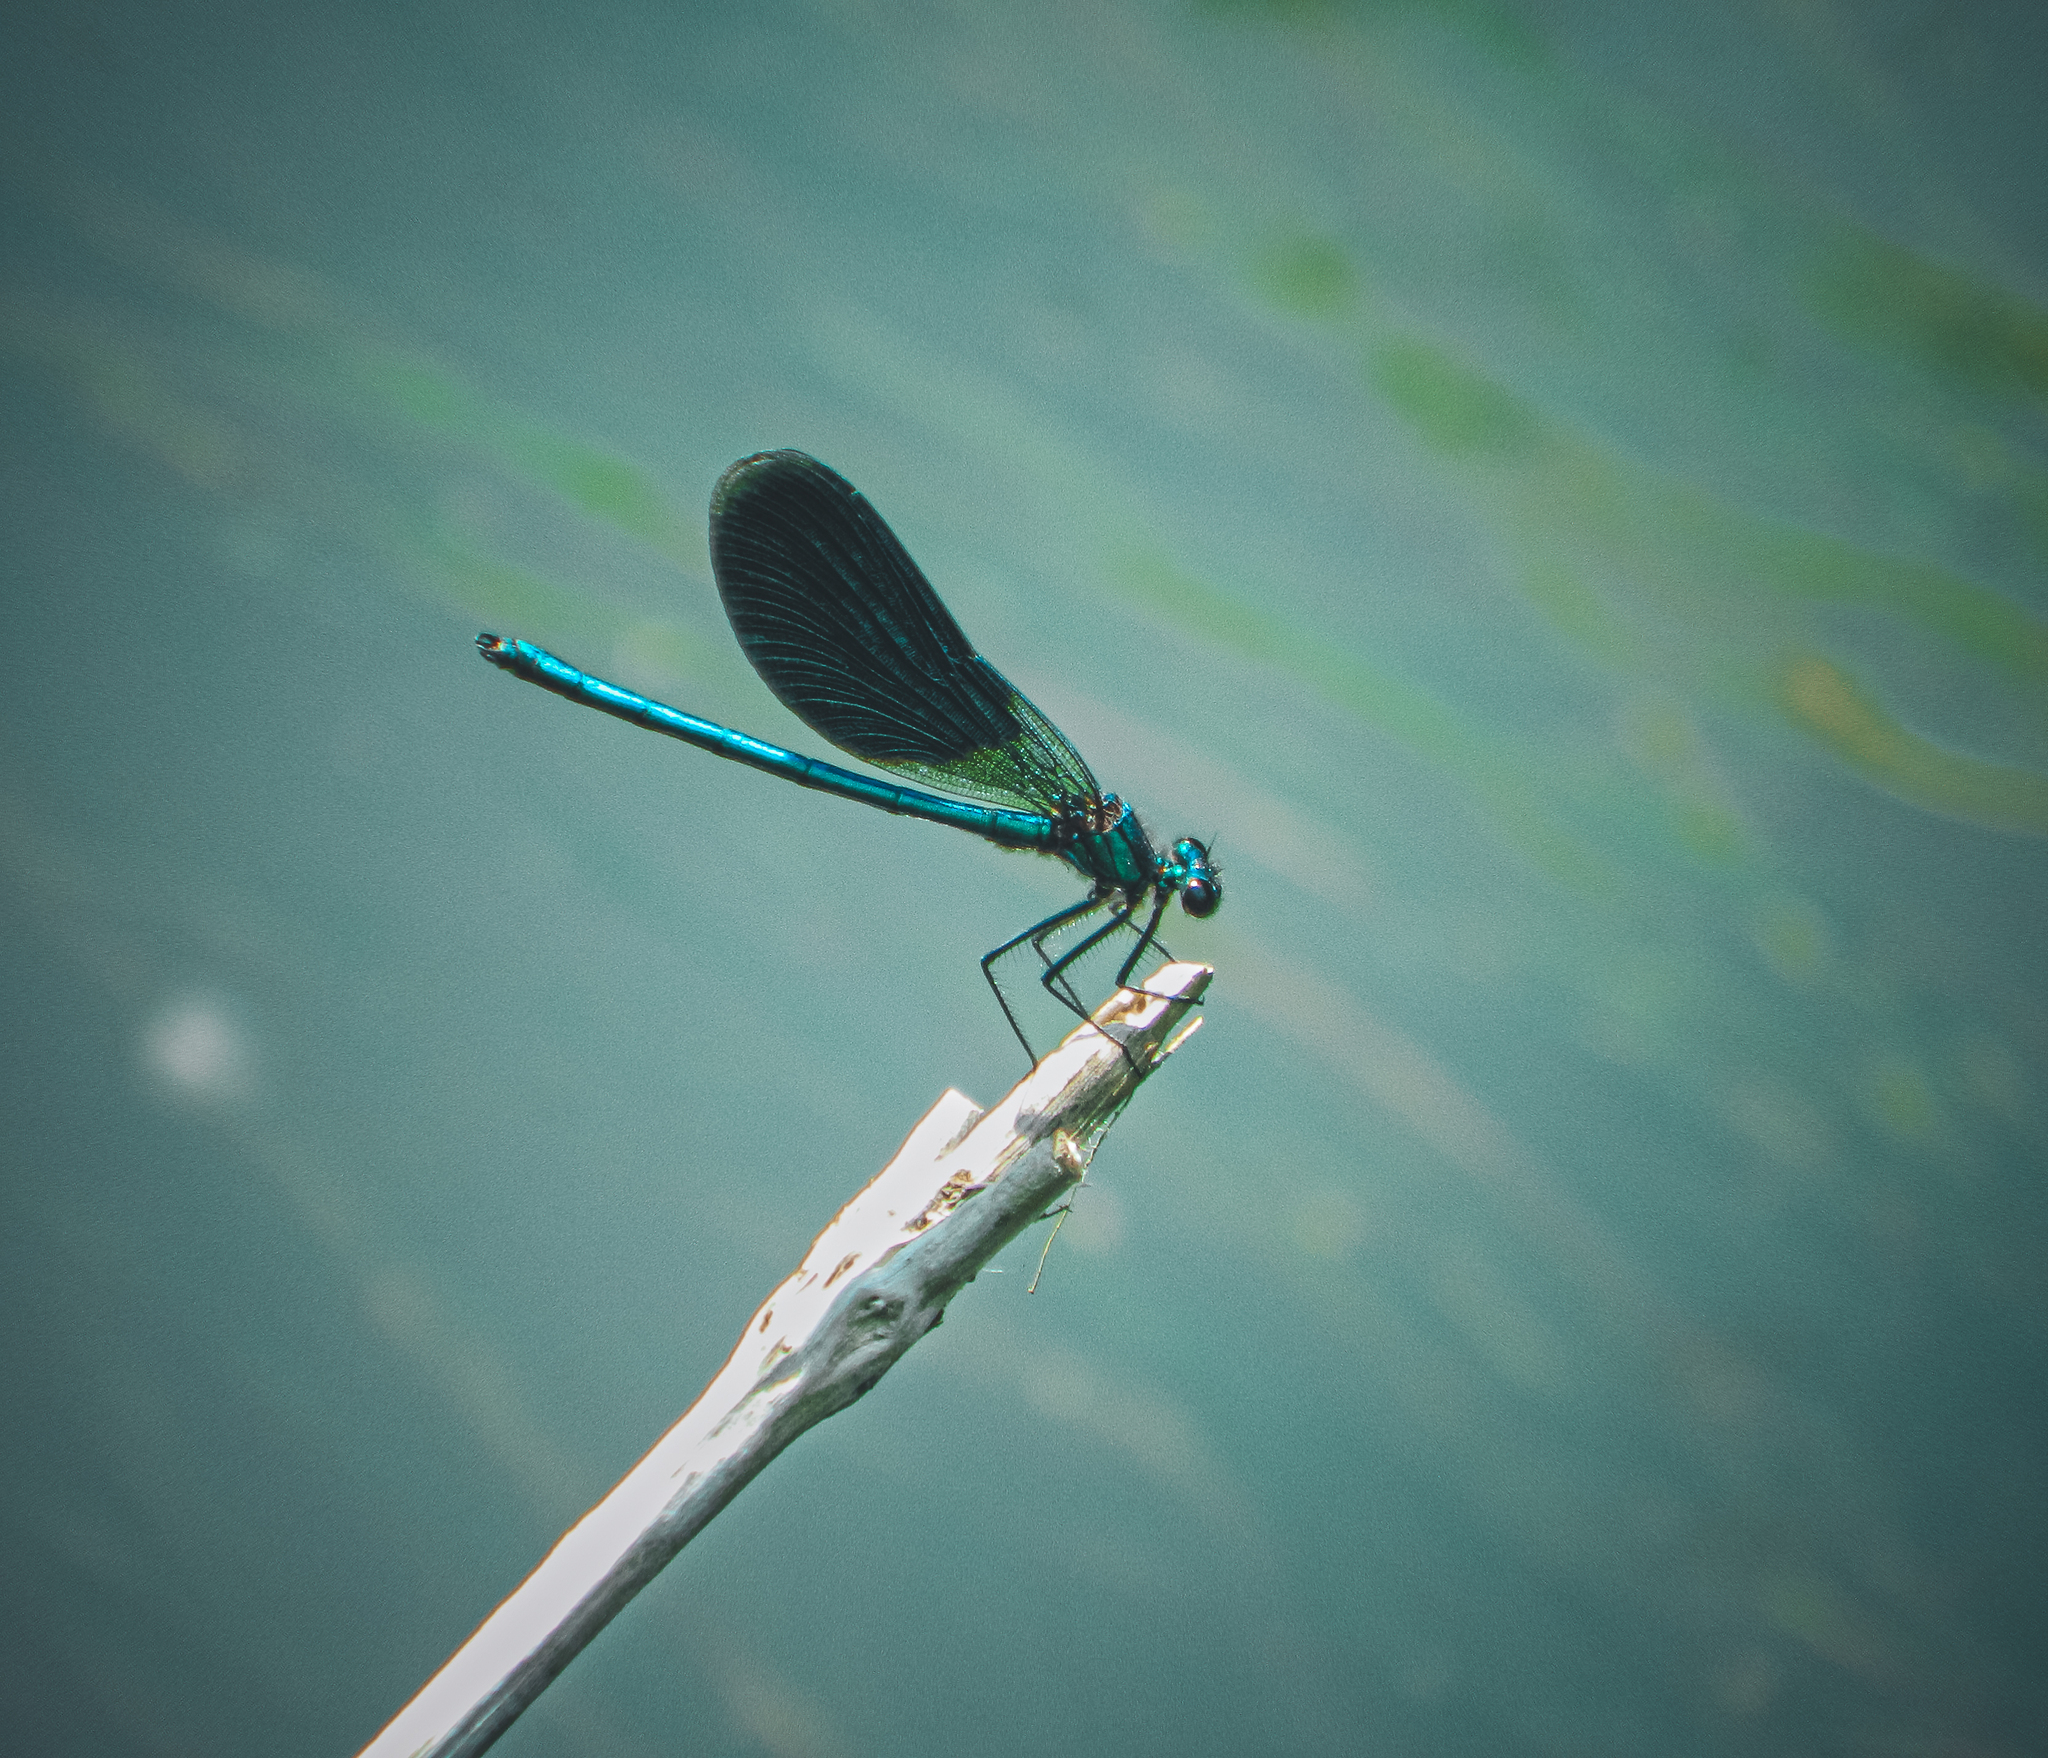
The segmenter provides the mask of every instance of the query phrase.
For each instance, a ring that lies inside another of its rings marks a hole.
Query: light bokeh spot
[[[156,1012],[143,1029],[141,1050],[145,1070],[158,1087],[175,1097],[212,1104],[240,1103],[252,1097],[255,1089],[254,1058],[249,1038],[231,1006],[218,995],[192,991],[172,998]]]

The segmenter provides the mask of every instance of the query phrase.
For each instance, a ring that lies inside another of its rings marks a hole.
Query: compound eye
[[[1189,916],[1203,918],[1212,914],[1220,904],[1220,886],[1211,878],[1198,876],[1187,881],[1181,889],[1181,904]]]

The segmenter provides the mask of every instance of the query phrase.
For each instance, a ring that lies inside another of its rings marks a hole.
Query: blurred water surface
[[[11,20],[0,66],[0,417],[9,683],[0,730],[6,1420],[0,1722],[8,1749],[52,1754],[353,1752],[700,1387],[756,1301],[944,1085],[993,1099],[1019,1070],[972,960],[1072,891],[1053,867],[801,792],[513,687],[469,650],[480,625],[522,634],[704,714],[815,751],[737,656],[708,578],[701,507],[727,461],[772,444],[820,454],[870,493],[975,636],[1162,831],[1213,837],[1230,895],[1174,948],[1218,965],[1207,1029],[1117,1129],[1038,1296],[991,1276],[870,1400],[803,1440],[618,1622],[502,1744],[507,1753],[1842,1753],[1991,1758],[2048,1750],[2044,1502],[2048,1093],[2048,187],[2038,175],[2048,28],[2023,6],[1329,4],[281,6],[83,4]]]

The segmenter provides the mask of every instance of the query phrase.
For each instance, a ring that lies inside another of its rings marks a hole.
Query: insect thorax
[[[1104,890],[1118,890],[1135,899],[1156,881],[1160,863],[1136,814],[1113,793],[1055,817],[1056,848],[1070,863]]]

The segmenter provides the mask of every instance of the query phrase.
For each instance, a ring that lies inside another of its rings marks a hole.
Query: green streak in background
[[[1116,475],[1081,447],[1052,439],[1040,408],[990,375],[944,363],[877,324],[851,322],[842,315],[823,327],[819,355],[839,377],[915,422],[932,425],[937,411],[954,412],[946,436],[959,445],[1000,445],[1004,467],[1053,485],[1067,514],[1083,508],[1104,534],[1101,585],[1196,638],[1290,674],[1333,704],[1406,745],[1459,781],[1495,831],[1543,872],[1573,888],[1610,897],[1616,877],[1591,847],[1532,803],[1543,797],[1542,779],[1518,764],[1510,747],[1423,690],[1367,665],[1334,643],[1179,570],[1152,535],[1163,521],[1133,529],[1131,502],[1103,486]],[[1336,310],[1355,296],[1348,269],[1310,252],[1299,261],[1273,263],[1270,273],[1297,286],[1303,296]],[[1169,209],[1163,222],[1202,237],[1199,209]]]
[[[1397,337],[1378,346],[1369,363],[1369,377],[1374,389],[1430,447],[1449,457],[1527,460],[1537,451],[1544,437],[1543,421],[1528,407],[1492,381],[1460,365],[1442,349],[1418,340]]]
[[[289,351],[281,363],[238,349],[233,372],[215,375],[216,388],[257,374],[265,425],[294,400],[321,420],[353,422],[387,452],[407,453],[411,434],[423,431],[481,455],[510,477],[551,494],[587,517],[625,533],[696,576],[709,569],[704,544],[638,466],[489,398],[446,367],[377,338],[377,327],[318,278],[221,242],[138,203],[104,192],[79,198],[77,211],[99,247],[209,308],[283,338]],[[675,678],[696,670],[706,657],[700,643],[672,622],[638,620],[578,587],[553,582],[481,554],[423,507],[393,510],[388,484],[320,496],[296,507],[429,581],[444,600],[492,621],[550,631],[549,639],[605,644],[615,662]],[[0,337],[73,380],[104,425],[203,487],[295,501],[292,487],[261,465],[265,452],[239,421],[182,397],[154,361],[173,346],[102,324],[12,310],[0,317]]]
[[[1375,23],[1388,23],[1405,16],[1428,15],[1450,24],[1512,64],[1533,65],[1548,59],[1548,43],[1526,19],[1489,0],[1199,0],[1201,9],[1215,14],[1245,16],[1285,26],[1317,27],[1360,15]]]
[[[404,546],[413,560],[440,580],[444,600],[480,618],[509,627],[546,627],[555,641],[567,638],[591,644],[618,638],[630,621],[575,588],[565,586],[473,550],[446,531],[420,536]]]
[[[367,393],[374,411],[452,439],[489,458],[508,473],[549,491],[584,513],[644,542],[688,571],[701,576],[709,562],[692,522],[681,520],[652,480],[634,464],[491,399],[443,366],[375,338],[375,324],[354,311],[318,278],[221,242],[134,201],[103,191],[77,197],[77,213],[100,248],[219,311],[290,339],[304,351],[296,364],[326,375],[327,414],[354,414],[352,393]],[[381,439],[390,434],[373,421]]]
[[[285,380],[257,379],[268,406],[252,413],[213,407],[180,389],[161,359],[170,346],[111,323],[15,305],[0,309],[0,345],[68,384],[102,429],[200,489],[266,505],[322,525],[426,582],[438,600],[511,631],[537,629],[597,651],[649,681],[694,676],[709,663],[704,646],[691,632],[666,619],[642,619],[576,586],[553,581],[486,555],[420,507],[393,509],[388,489],[276,466],[274,441],[264,439],[279,410],[308,394],[308,374],[294,369]],[[394,409],[432,430],[474,443],[525,479],[560,494],[575,507],[660,547],[676,523],[639,473],[606,455],[494,408],[447,373],[394,355],[360,350],[343,358],[384,368],[354,377],[375,384]],[[336,392],[331,371],[310,375],[317,414],[360,418],[352,392]],[[387,447],[396,438],[388,418],[372,423]],[[211,381],[217,398],[232,376],[219,374]],[[236,364],[244,376],[253,363],[245,357]]]
[[[492,401],[449,372],[429,362],[389,350],[354,347],[344,357],[352,375],[395,414],[482,451],[507,470],[560,496],[584,513],[635,537],[694,572],[702,565],[685,526],[654,483],[634,465],[585,442],[557,432]]]
[[[2000,830],[2048,835],[2048,780],[2030,770],[1954,754],[1886,718],[1826,659],[1788,657],[1817,638],[1790,609],[1805,602],[1853,605],[1905,618],[2020,682],[2031,697],[2048,677],[2048,628],[2010,600],[1940,566],[1885,556],[1834,537],[1748,515],[1696,487],[1645,469],[1565,426],[1432,342],[1397,334],[1372,346],[1367,377],[1382,400],[1425,445],[1466,474],[1474,506],[1502,531],[1537,608],[1601,662],[1620,670],[1673,673],[1686,684],[1786,709],[1791,723],[1886,792],[1921,808]],[[1645,613],[1663,613],[1652,634]]]
[[[1980,392],[2048,401],[2048,312],[2012,293],[1926,258],[1866,228],[1845,225],[1836,232],[1809,279],[1808,297],[1816,318],[1840,337],[1875,352],[1912,361],[1943,380]]]
[[[1607,668],[1771,707],[1874,785],[1917,807],[1996,829],[2048,835],[2048,780],[2028,770],[1953,753],[1890,720],[1825,660],[1786,657],[1814,639],[1786,610],[1803,602],[1854,605],[1902,617],[2033,688],[2048,678],[2048,628],[2010,600],[1940,566],[1882,555],[1829,535],[1751,516],[1691,485],[1645,469],[1557,421],[1436,343],[1400,328],[1333,241],[1303,234],[1269,249],[1252,264],[1251,282],[1265,302],[1291,315],[1325,323],[1357,322],[1377,333],[1366,358],[1369,386],[1424,445],[1467,475],[1473,503],[1509,543],[1527,599],[1557,629]],[[1703,860],[1739,859],[1745,840],[1739,820],[1696,762],[1674,763],[1668,742],[1636,738],[1634,755],[1671,797],[1678,837]],[[1472,783],[1488,777],[1489,804],[1496,804],[1503,771],[1474,757],[1475,736],[1433,697],[1424,716],[1383,688],[1346,694],[1350,705]],[[1970,303],[1951,299],[1947,345],[1996,361],[2007,379],[2048,367],[2048,328],[2029,330],[2015,301]],[[1935,270],[1914,279],[1902,272],[1893,281],[1921,291],[1920,315],[1934,307],[1928,288],[1955,291]],[[1268,635],[1267,656],[1286,643]]]
[[[1961,650],[2028,680],[2048,680],[2048,628],[2011,600],[1945,568],[1886,556],[1831,536],[1748,515],[1689,484],[1651,472],[1555,421],[1434,344],[1400,337],[1373,350],[1369,379],[1388,405],[1432,449],[1457,462],[1520,467],[1521,482],[1488,481],[1482,506],[1508,491],[1518,536],[1623,570],[1620,584],[1649,592],[1653,580],[1680,587],[1695,613],[1720,615],[1731,598],[1771,598],[1852,604],[1895,613],[1953,642]]]
[[[1358,294],[1358,277],[1344,252],[1328,240],[1302,235],[1265,254],[1253,271],[1262,293],[1270,303],[1297,316],[1319,319],[1335,318],[1351,308]]]
[[[1507,838],[1549,876],[1582,891],[1603,891],[1612,887],[1612,874],[1584,843],[1534,808],[1535,784],[1504,748],[1433,695],[1369,665],[1337,646],[1183,573],[1156,555],[1128,549],[1113,565],[1114,579],[1137,601],[1188,633],[1300,679],[1330,703],[1372,725],[1448,771],[1475,795]]]
[[[708,572],[708,556],[646,474],[627,461],[494,402],[449,371],[414,355],[330,339],[347,384],[370,391],[382,416],[388,413],[482,454],[511,477],[557,496],[579,512],[635,538],[690,574]],[[426,568],[451,601],[516,633],[521,628],[550,630],[549,639],[604,646],[609,664],[638,672],[647,686],[700,674],[709,660],[705,645],[670,619],[638,619],[580,588],[552,582],[474,550],[442,525],[425,538],[410,538],[399,545],[408,559]]]
[[[1369,328],[1369,384],[1429,449],[1467,474],[1482,512],[1505,530],[1531,602],[1559,629],[1609,668],[1635,674],[1676,671],[1689,688],[1734,684],[1736,697],[1764,701],[1868,780],[1919,807],[2003,829],[2048,835],[2047,781],[2029,771],[1955,754],[1889,720],[1827,661],[1810,656],[1811,631],[1729,611],[1739,601],[1852,603],[1901,615],[2031,684],[2048,677],[2048,630],[2008,600],[1940,567],[1882,556],[1836,538],[1750,517],[1688,484],[1649,472],[1558,422],[1438,344],[1399,328],[1334,241],[1302,233],[1267,251],[1251,272],[1262,301],[1301,319]],[[650,478],[633,464],[495,402],[437,363],[372,340],[310,279],[137,222],[119,228],[121,243],[209,303],[289,334],[312,351],[334,415],[368,395],[372,425],[388,439],[392,420],[451,439],[696,573],[703,549]],[[1528,804],[1543,790],[1506,747],[1436,698],[1140,552],[1114,570],[1143,603],[1203,638],[1283,669],[1458,777],[1510,841],[1555,879],[1590,890],[1609,883],[1600,862],[1579,839]],[[104,423],[196,483],[226,489],[250,476],[250,444],[234,423],[178,394],[137,341],[9,311],[2,328],[13,345],[72,376]],[[2048,385],[2048,328],[2031,309],[1871,238],[1858,239],[1865,297],[1858,321],[1915,337],[1937,363],[1969,355],[1977,382]],[[376,543],[425,568],[454,602],[487,617],[633,651],[648,669],[687,674],[702,655],[672,624],[641,624],[582,593],[482,556],[445,531],[424,539],[384,531]],[[1738,819],[1690,763],[1681,773],[1646,744],[1636,757],[1674,799],[1679,838],[1703,859],[1734,859],[1743,845]],[[1672,620],[1702,628],[1670,662]],[[1641,626],[1645,608],[1668,613],[1654,629]]]

